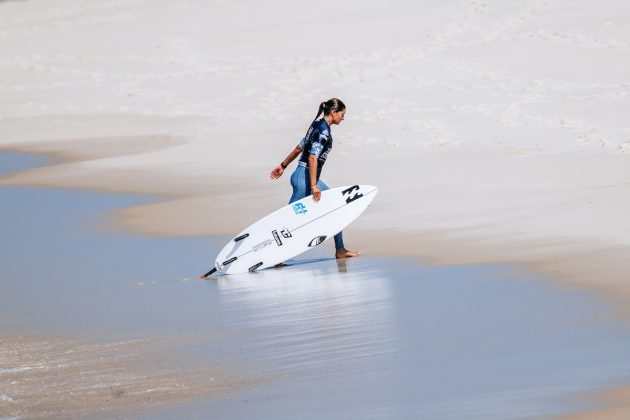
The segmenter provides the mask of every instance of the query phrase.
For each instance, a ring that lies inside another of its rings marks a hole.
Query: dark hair
[[[332,98],[324,102],[321,102],[319,106],[317,115],[311,124],[312,125],[322,113],[326,116],[327,115],[334,111],[342,111],[346,109],[345,105],[340,99]],[[308,129],[306,134],[308,135]],[[310,125],[309,128],[310,131]]]
[[[345,105],[340,99],[332,98],[324,102],[320,103],[319,107],[318,112],[314,120],[315,121],[323,112],[324,116],[329,115],[332,111],[342,111],[346,109]]]

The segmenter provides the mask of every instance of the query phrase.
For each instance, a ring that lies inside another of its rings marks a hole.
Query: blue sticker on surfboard
[[[298,203],[300,202],[293,204],[293,209],[296,215],[297,214],[304,214],[308,211],[306,207],[303,203]]]

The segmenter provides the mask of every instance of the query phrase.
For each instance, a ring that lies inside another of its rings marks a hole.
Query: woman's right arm
[[[311,186],[311,191],[314,201],[317,202],[321,199],[321,191],[318,186],[317,183],[318,156],[312,153],[309,157],[309,175]]]
[[[302,148],[298,145],[278,166],[273,169],[270,175],[271,179],[277,179],[283,174],[284,170],[296,157],[300,155]]]

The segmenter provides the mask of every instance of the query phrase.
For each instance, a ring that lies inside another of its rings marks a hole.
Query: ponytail
[[[334,111],[342,111],[346,109],[345,104],[340,100],[336,98],[332,98],[320,103],[317,114],[313,121],[311,125],[323,114],[325,116],[329,114]],[[307,132],[308,135],[308,129]],[[309,128],[310,129],[310,125]]]
[[[321,102],[318,109],[316,116],[313,121],[314,122],[318,119],[321,114],[324,113],[325,115],[326,103],[327,102]]]

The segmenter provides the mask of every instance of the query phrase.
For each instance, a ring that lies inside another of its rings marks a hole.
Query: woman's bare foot
[[[336,249],[336,257],[337,259],[344,258],[355,257],[361,254],[357,251],[351,251],[344,248],[338,248],[340,249]]]

